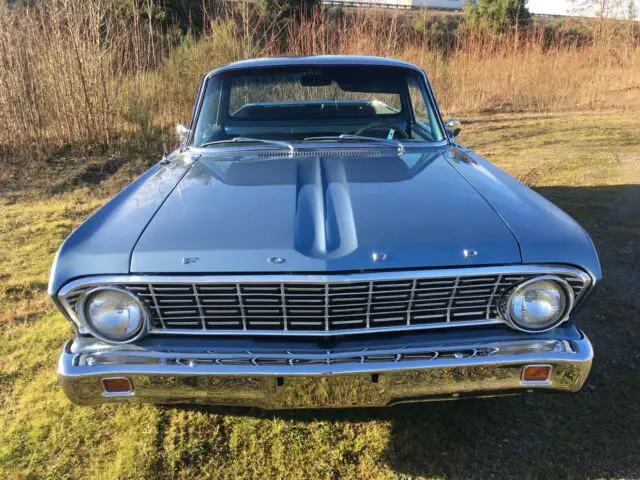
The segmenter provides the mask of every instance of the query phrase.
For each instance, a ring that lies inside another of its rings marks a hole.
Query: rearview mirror
[[[176,134],[179,140],[179,142],[181,146],[187,141],[190,131],[187,127],[179,123],[176,127]]]
[[[332,84],[332,80],[329,76],[321,74],[308,74],[306,75],[302,75],[300,82],[302,86],[309,87],[313,87],[328,86]]]
[[[446,122],[445,126],[451,137],[455,137],[460,133],[462,125],[460,121],[456,119],[451,119]]]

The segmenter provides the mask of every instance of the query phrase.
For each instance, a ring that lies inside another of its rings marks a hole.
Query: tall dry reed
[[[2,144],[20,142],[38,147],[51,141],[60,142],[82,141],[106,144],[127,126],[123,115],[129,102],[136,98],[136,93],[123,90],[123,82],[159,65],[162,59],[161,46],[164,35],[154,35],[152,22],[142,20],[144,11],[134,9],[130,18],[125,18],[109,0],[93,0],[86,2],[70,0],[55,0],[51,2],[35,2],[34,8],[0,6],[0,140]]]

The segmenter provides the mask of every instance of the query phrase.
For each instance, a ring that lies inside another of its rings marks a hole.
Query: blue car
[[[68,237],[59,250],[50,276],[49,295],[76,330],[76,338],[64,346],[58,365],[59,381],[71,401],[84,405],[119,402],[185,403],[250,406],[273,409],[386,406],[398,403],[540,391],[579,391],[588,377],[594,352],[588,338],[575,325],[578,310],[602,276],[597,254],[586,231],[561,210],[455,140],[461,126],[457,120],[443,121],[425,73],[414,65],[392,59],[354,56],[314,56],[240,61],[209,72],[202,81],[189,127],[179,126],[180,148],[160,161],[101,208]]]

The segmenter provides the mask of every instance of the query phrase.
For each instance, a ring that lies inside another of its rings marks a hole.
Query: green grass
[[[596,360],[587,388],[575,395],[526,396],[341,411],[266,412],[254,410],[127,406],[77,407],[68,402],[56,383],[55,364],[61,344],[73,334],[63,318],[54,310],[45,293],[48,271],[57,246],[76,225],[150,163],[138,157],[128,164],[121,155],[112,169],[96,168],[114,159],[67,157],[54,176],[46,168],[32,169],[32,178],[0,199],[0,478],[374,478],[628,478],[640,476],[640,336],[638,288],[640,277],[640,120],[639,114],[590,112],[582,113],[495,115],[466,118],[461,140],[566,209],[590,231],[599,250],[606,279],[580,314],[580,326],[589,334],[596,348]]]

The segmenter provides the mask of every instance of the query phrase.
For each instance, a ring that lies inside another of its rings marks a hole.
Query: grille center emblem
[[[270,257],[269,259],[268,257],[268,262],[276,264],[282,264],[286,262],[286,259],[285,259],[281,257]]]

